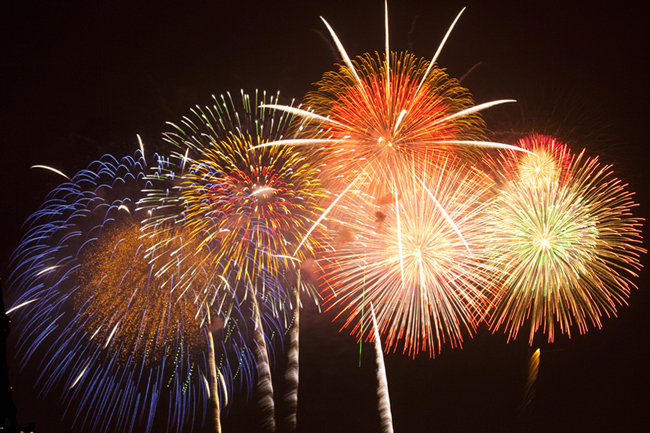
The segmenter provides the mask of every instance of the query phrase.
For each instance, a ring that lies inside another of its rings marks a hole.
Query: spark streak
[[[68,176],[62,172],[61,171],[49,166],[43,165],[34,165],[29,168],[40,168],[48,170],[60,175],[61,176],[69,180],[71,180],[69,176]]]

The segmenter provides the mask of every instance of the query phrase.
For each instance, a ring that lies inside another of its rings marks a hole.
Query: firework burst
[[[352,332],[361,338],[372,329],[369,316],[363,313],[373,304],[380,332],[386,335],[386,351],[395,350],[399,342],[403,342],[403,352],[413,355],[428,350],[432,357],[448,339],[453,347],[462,343],[462,330],[472,332],[482,319],[489,304],[487,296],[495,270],[483,264],[483,222],[481,217],[488,202],[493,184],[485,174],[448,156],[429,157],[424,166],[414,165],[409,172],[393,174],[399,179],[384,196],[378,197],[355,193],[353,199],[340,205],[351,218],[339,222],[339,236],[335,241],[336,251],[323,260],[326,300],[327,308],[340,310],[337,316],[347,315],[344,327],[353,324]]]
[[[294,116],[273,109],[257,108],[267,102],[267,96],[255,94],[254,99],[243,93],[241,103],[235,103],[229,95],[215,98],[215,105],[195,112],[195,119],[186,118],[176,133],[167,133],[167,139],[187,153],[179,156],[181,165],[188,169],[179,179],[177,200],[184,204],[183,223],[191,232],[191,238],[198,240],[198,247],[209,244],[217,245],[209,259],[213,265],[221,264],[223,276],[233,285],[245,284],[250,280],[254,282],[255,290],[264,294],[270,285],[278,289],[278,280],[289,274],[294,274],[300,263],[322,248],[313,229],[323,210],[318,203],[328,195],[320,178],[319,154],[313,152],[303,153],[291,148],[259,146],[268,142],[288,136],[295,136],[298,126],[292,124]],[[277,97],[271,96],[268,102],[277,102]]]
[[[535,160],[526,155],[513,153],[501,159],[500,177],[508,180],[502,184],[486,220],[486,237],[490,239],[489,249],[493,264],[507,271],[497,297],[491,323],[493,329],[504,328],[513,339],[526,321],[530,321],[530,342],[539,329],[548,334],[548,341],[554,341],[556,321],[562,333],[571,334],[571,326],[575,324],[581,333],[587,332],[589,323],[600,328],[602,315],[615,315],[617,306],[624,304],[634,284],[629,278],[641,267],[639,256],[646,251],[641,246],[641,220],[630,213],[636,205],[625,185],[613,176],[610,166],[602,166],[597,159],[586,158],[583,153],[572,158],[566,147],[552,137],[535,135],[518,142],[539,157]]]
[[[299,115],[315,122],[296,139],[287,139],[266,143],[265,146],[286,145],[316,145],[322,150],[326,163],[328,176],[348,184],[355,182],[360,175],[368,176],[381,183],[391,175],[391,168],[407,165],[414,159],[426,158],[425,153],[467,150],[471,148],[517,148],[509,145],[485,141],[485,125],[479,114],[481,110],[514,100],[501,100],[475,105],[469,92],[435,63],[439,54],[460,15],[456,18],[432,60],[418,59],[410,53],[392,53],[389,48],[388,25],[388,12],[386,6],[386,49],[383,57],[366,54],[351,60],[330,25],[324,21],[343,59],[338,71],[327,72],[316,85],[317,89],[306,96],[307,110],[275,105],[268,106]]]
[[[229,94],[215,99],[215,105],[196,110],[194,118],[185,118],[181,126],[175,126],[178,132],[166,134],[167,140],[182,150],[177,156],[183,175],[177,179],[177,188],[172,199],[167,191],[152,195],[152,203],[159,202],[166,206],[182,205],[182,225],[190,231],[190,238],[200,249],[210,244],[210,253],[202,263],[206,266],[219,271],[219,276],[243,299],[250,299],[260,388],[262,395],[260,403],[265,414],[265,427],[271,431],[275,429],[273,391],[270,375],[268,349],[272,346],[268,335],[282,335],[294,315],[291,310],[298,308],[300,286],[296,297],[293,293],[301,263],[311,258],[323,248],[320,242],[325,230],[318,222],[323,213],[320,202],[328,196],[320,177],[321,165],[319,152],[302,152],[291,147],[263,146],[267,142],[294,136],[305,126],[306,121],[294,122],[295,115],[263,106],[277,104],[278,95],[272,96],[256,93],[252,97],[243,93],[236,103]],[[158,218],[154,208],[151,223],[158,224],[167,217]]]
[[[183,236],[167,238],[167,230],[143,232],[139,221],[145,217],[135,202],[146,185],[144,159],[125,158],[120,162],[107,155],[53,191],[42,208],[30,218],[31,228],[14,255],[14,271],[11,284],[18,291],[19,337],[23,361],[39,356],[43,359],[38,384],[45,394],[61,389],[63,400],[75,408],[75,423],[95,431],[131,431],[135,425],[145,423],[147,432],[152,430],[159,402],[169,400],[168,425],[177,431],[204,418],[208,400],[227,395],[235,375],[247,376],[248,352],[238,333],[238,313],[233,294],[222,285],[210,285],[205,276],[195,279],[196,284],[192,290],[175,285],[188,268],[187,262],[172,257],[185,258]],[[215,352],[215,341],[221,347]]]
[[[484,139],[484,124],[476,112],[451,118],[455,114],[474,107],[470,93],[438,67],[429,68],[430,62],[410,54],[391,53],[393,69],[388,70],[388,62],[367,54],[350,63],[359,74],[357,82],[347,65],[341,65],[338,72],[328,72],[316,85],[318,90],[307,95],[307,103],[312,109],[328,118],[321,131],[328,144],[331,169],[339,176],[344,170],[348,176],[363,170],[372,173],[374,178],[386,178],[386,168],[402,164],[414,157],[419,158],[425,151],[458,149],[453,143],[460,141],[478,141]]]

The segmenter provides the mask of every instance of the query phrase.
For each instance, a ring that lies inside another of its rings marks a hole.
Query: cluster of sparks
[[[511,100],[494,101],[475,105],[469,92],[437,65],[437,57],[449,33],[432,61],[389,51],[387,31],[384,59],[367,54],[351,60],[326,22],[343,60],[336,71],[326,73],[300,106],[280,104],[279,95],[260,94],[217,97],[212,107],[198,108],[164,137],[175,148],[168,157],[154,156],[155,167],[147,167],[143,149],[136,158],[103,158],[54,190],[44,205],[28,221],[31,228],[14,254],[11,282],[18,295],[14,309],[23,314],[19,349],[24,358],[43,357],[41,383],[45,392],[60,386],[66,400],[79,402],[76,417],[95,431],[127,431],[143,421],[150,432],[160,400],[170,400],[169,423],[178,430],[205,417],[207,407],[226,403],[237,379],[248,388],[256,376],[260,387],[269,386],[268,356],[297,317],[303,289],[361,339],[385,339],[384,350],[435,355],[446,342],[456,347],[482,323],[515,337],[521,328],[528,325],[530,342],[541,329],[552,342],[557,328],[569,335],[574,324],[583,333],[625,304],[640,266],[642,221],[632,215],[633,195],[599,160],[574,153],[557,138],[533,134],[515,143],[492,143],[479,111]],[[300,278],[301,272],[316,274],[317,288]],[[213,422],[220,431],[218,409]]]

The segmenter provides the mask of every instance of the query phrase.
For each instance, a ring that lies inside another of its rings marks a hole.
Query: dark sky
[[[60,4],[27,1],[4,4],[0,13],[1,142],[3,159],[1,273],[6,279],[9,254],[19,244],[22,223],[60,179],[53,174],[28,168],[35,164],[52,165],[71,175],[107,152],[119,156],[133,153],[140,133],[148,149],[156,149],[168,121],[178,121],[193,105],[210,103],[210,94],[264,89],[300,99],[336,60],[320,16],[327,18],[351,56],[383,49],[383,2],[376,0],[332,2],[198,2],[192,6],[164,2],[156,6],[110,6],[94,1]],[[648,27],[641,9],[619,1],[585,7],[573,2],[392,1],[390,5],[391,49],[431,58],[448,27],[463,6],[468,6],[438,61],[453,77],[461,77],[477,63],[482,62],[464,81],[478,103],[500,98],[518,98],[517,108],[497,108],[485,116],[493,130],[534,128],[537,132],[553,132],[590,156],[599,155],[637,193],[637,216],[648,216],[648,121],[650,93],[648,82]],[[459,350],[446,346],[434,360],[423,354],[414,360],[398,353],[385,356],[396,432],[650,431],[649,315],[650,295],[646,268],[626,307],[619,308],[619,318],[605,319],[603,328],[547,344],[541,336],[533,348],[542,347],[541,363],[532,415],[519,413],[529,345],[523,338],[507,344],[504,334],[491,335],[484,327]],[[302,332],[299,432],[379,432],[371,345],[364,346],[362,368],[358,368],[358,344],[325,314],[306,308]],[[38,433],[74,431],[55,398],[37,399],[30,372],[21,373],[12,359],[10,373],[21,425],[36,421]],[[257,431],[258,407],[240,395],[223,424],[226,432]]]

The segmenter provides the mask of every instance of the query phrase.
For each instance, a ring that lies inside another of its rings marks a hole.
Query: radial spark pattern
[[[192,289],[180,287],[177,282],[193,261],[183,250],[182,235],[165,242],[158,239],[166,230],[143,232],[139,221],[147,214],[134,203],[146,188],[144,159],[126,158],[119,162],[107,155],[53,191],[44,205],[30,218],[31,229],[14,255],[11,285],[18,293],[20,353],[25,363],[34,358],[42,359],[39,384],[44,394],[57,390],[75,414],[75,425],[95,431],[129,431],[141,423],[150,432],[156,419],[163,416],[171,431],[180,431],[187,425],[202,424],[211,393],[218,392],[225,396],[235,376],[249,376],[249,351],[242,345],[238,327],[243,321],[238,314],[233,294],[220,285],[209,285],[205,276],[195,279]],[[210,345],[217,345],[217,359],[208,359]],[[218,363],[218,377],[210,373],[210,363]],[[162,413],[158,407],[161,402],[168,404],[171,409]]]
[[[554,341],[556,322],[562,332],[570,335],[572,324],[582,333],[587,332],[589,323],[600,328],[602,315],[615,315],[617,306],[625,303],[634,284],[629,279],[640,267],[639,255],[645,251],[641,246],[641,221],[630,213],[636,205],[625,185],[613,176],[610,166],[602,166],[597,159],[586,158],[583,153],[571,159],[565,146],[552,137],[535,135],[520,141],[520,145],[534,152],[540,162],[553,170],[530,170],[532,159],[528,154],[510,154],[511,162],[502,167],[502,177],[509,180],[502,184],[486,220],[486,236],[489,240],[493,266],[503,267],[507,275],[503,280],[492,319],[493,329],[504,328],[513,339],[526,321],[530,321],[530,342],[539,329],[548,334],[548,341]]]
[[[448,339],[453,346],[461,344],[463,331],[473,331],[489,306],[489,292],[494,270],[483,264],[483,221],[481,217],[490,195],[491,181],[484,173],[447,157],[428,159],[426,165],[412,167],[410,172],[393,173],[398,179],[381,198],[352,192],[350,200],[342,205],[350,217],[340,223],[335,241],[336,251],[323,261],[326,302],[327,307],[339,311],[338,316],[347,315],[345,326],[354,324],[352,332],[363,337],[372,330],[368,313],[371,303],[374,307],[380,332],[386,336],[386,350],[395,350],[399,342],[403,342],[403,351],[413,355],[422,350],[433,356]]]
[[[409,54],[392,53],[392,67],[388,74],[386,62],[367,53],[351,63],[359,74],[357,80],[346,65],[341,65],[339,71],[326,73],[316,85],[318,90],[307,95],[307,104],[317,113],[329,119],[322,124],[321,136],[331,141],[325,145],[328,151],[330,169],[337,175],[352,176],[360,170],[370,171],[377,179],[385,176],[387,166],[392,166],[422,155],[424,151],[458,149],[457,141],[483,140],[484,125],[477,112],[457,117],[450,117],[474,106],[470,93],[436,66],[429,69],[429,62]]]
[[[270,141],[295,135],[300,125],[292,125],[293,116],[273,109],[257,109],[265,102],[276,102],[277,98],[257,94],[252,98],[242,93],[242,101],[236,103],[227,95],[215,100],[215,105],[196,112],[196,118],[185,120],[176,133],[168,134],[167,139],[188,153],[182,156],[181,163],[187,169],[180,180],[178,199],[187,207],[182,220],[200,246],[213,242],[216,246],[209,257],[212,264],[221,263],[224,277],[234,286],[251,283],[255,292],[266,293],[267,288],[277,291],[289,288],[283,281],[292,280],[300,263],[321,248],[318,240],[321,228],[315,223],[322,212],[319,202],[328,195],[320,179],[320,163],[317,152],[303,153],[294,148],[277,146],[256,147]]]

